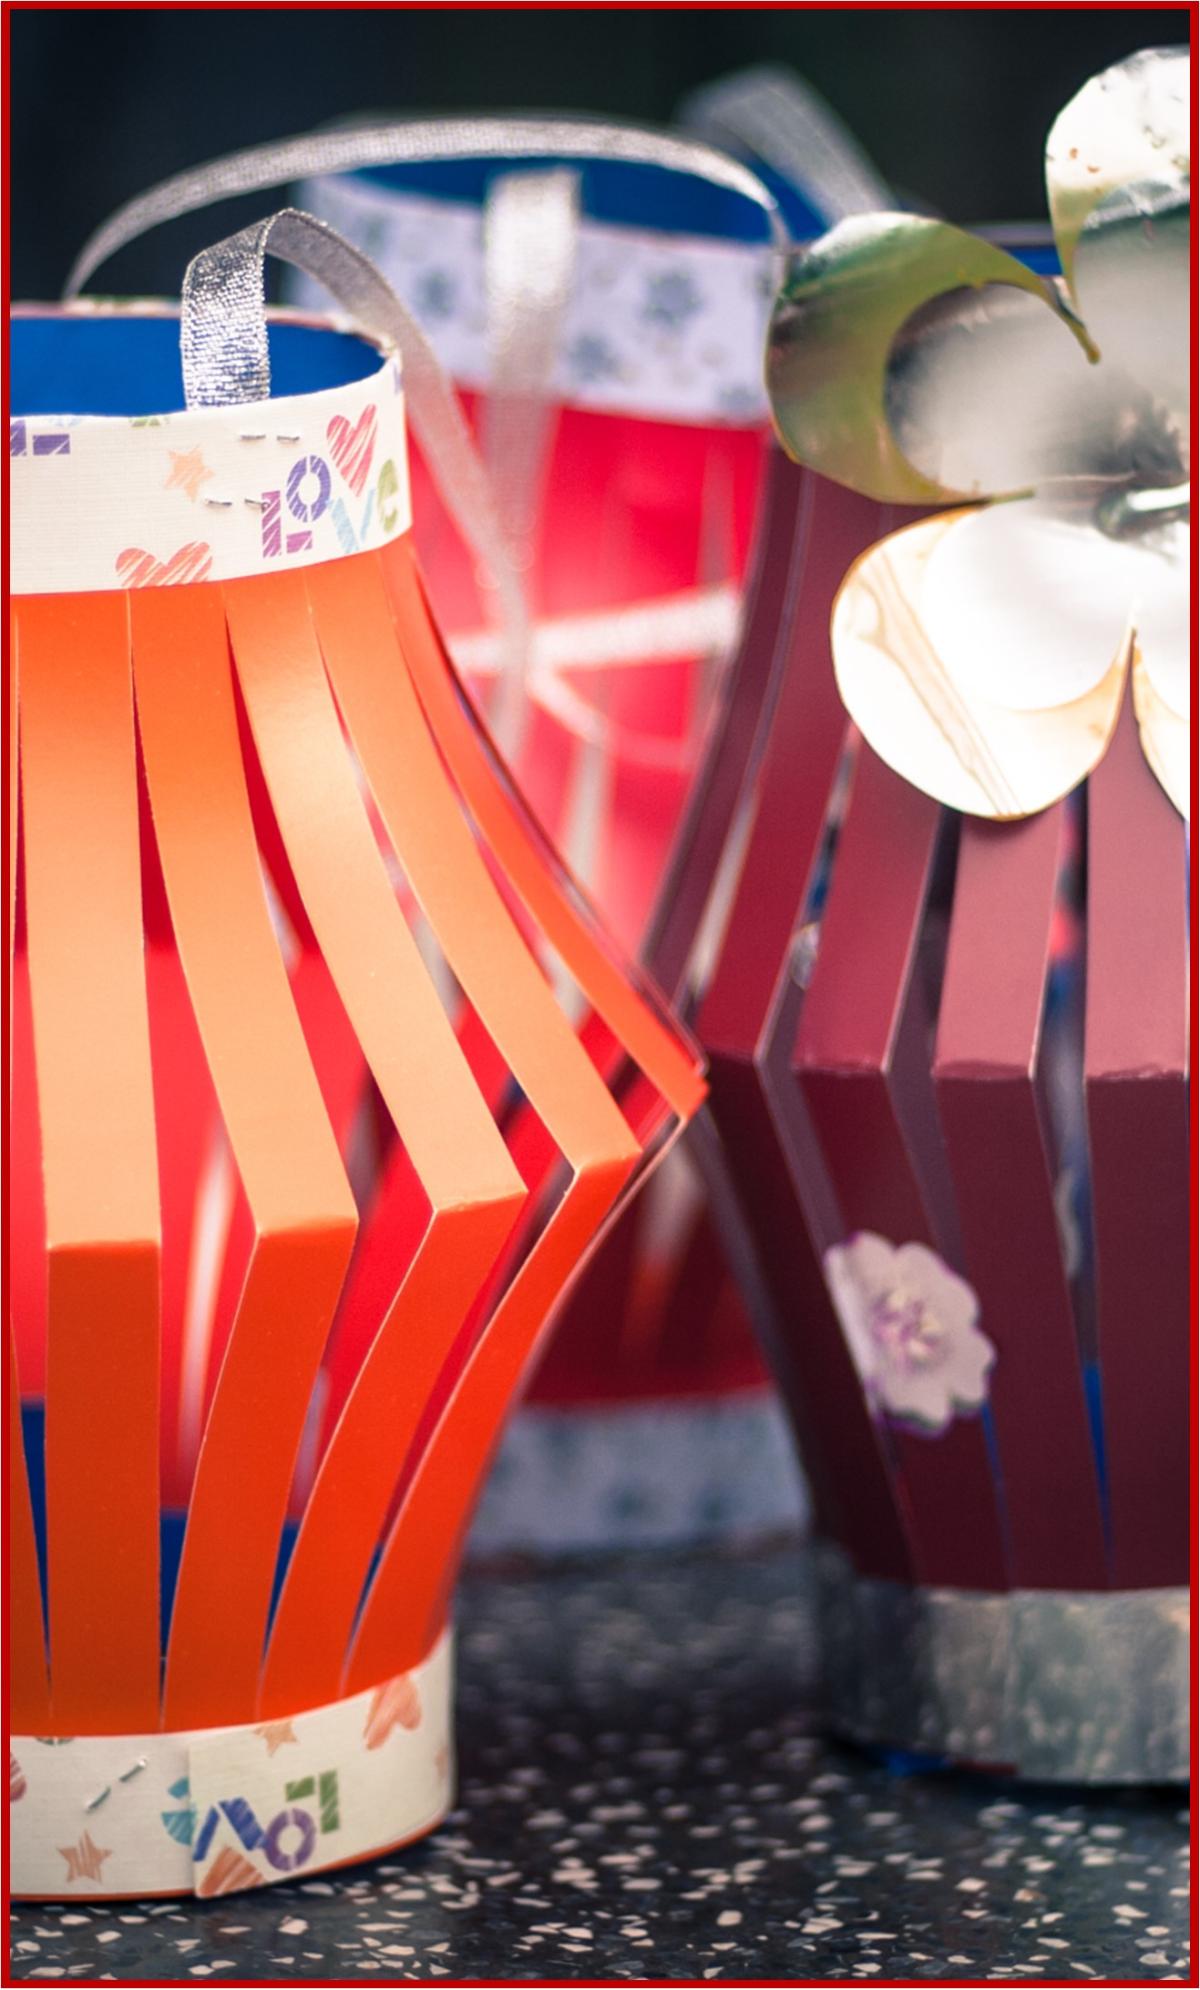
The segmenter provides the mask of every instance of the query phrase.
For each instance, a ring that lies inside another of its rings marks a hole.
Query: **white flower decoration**
[[[1189,789],[1190,234],[1189,64],[1186,50],[1146,50],[1092,80],[1061,113],[1046,144],[1047,193],[1062,277],[1041,278],[993,244],[935,220],[899,214],[853,216],[819,241],[791,270],[773,321],[768,377],[777,425],[793,455],[839,480],[883,500],[917,503],[994,499],[974,509],[939,514],[890,534],[853,565],[834,606],[832,638],[838,684],[849,713],[875,751],[904,777],[950,807],[1001,820],[1032,814],[1067,793],[1099,763],[1120,716],[1128,682],[1147,760],[1175,806],[1186,815]]]
[[[827,1282],[851,1353],[871,1407],[934,1436],[947,1430],[956,1414],[978,1411],[984,1404],[997,1351],[978,1327],[979,1301],[972,1287],[923,1244],[911,1242],[896,1246],[875,1233],[861,1232],[824,1253]]]

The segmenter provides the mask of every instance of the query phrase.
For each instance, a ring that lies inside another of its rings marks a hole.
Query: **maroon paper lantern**
[[[831,1720],[854,1738],[1043,1778],[1157,1782],[1186,1776],[1188,1427],[1186,854],[1184,828],[1142,754],[1130,705],[1086,791],[1016,824],[960,818],[908,785],[859,740],[836,693],[828,635],[833,598],[850,562],[900,518],[779,458],[772,471],[764,552],[724,729],[711,754],[675,903],[715,875],[728,900],[693,1014],[711,1065],[711,1108],[721,1135],[709,1164],[749,1246],[767,1338],[810,1480],[819,1532]],[[874,1374],[846,1288],[848,1265],[872,1335],[895,1359]],[[982,1338],[967,1401],[954,1398],[968,1337]]]

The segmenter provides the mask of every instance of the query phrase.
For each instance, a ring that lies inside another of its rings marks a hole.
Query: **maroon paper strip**
[[[644,963],[661,988],[673,996],[681,985],[717,867],[757,752],[761,752],[773,699],[779,689],[782,640],[793,619],[806,542],[805,520],[815,481],[773,445],[768,452],[754,563],[748,584],[742,635],[722,693],[722,708],[714,717],[708,750],[696,777],[643,953]]]
[[[1098,1323],[1114,1588],[1184,1583],[1188,1577],[1189,1461],[1187,946],[1183,825],[1144,761],[1128,699],[1109,751],[1089,782],[1086,1035],[1085,1070],[1098,1284]]]
[[[906,1581],[912,1573],[901,1489],[887,1467],[884,1435],[873,1421],[827,1293],[819,1258],[829,1190],[802,1099],[789,1076],[788,1059],[801,992],[790,974],[793,935],[813,885],[847,724],[834,681],[828,640],[832,599],[850,562],[880,534],[880,507],[814,478],[791,558],[803,581],[795,615],[779,630],[781,682],[758,775],[754,818],[717,963],[699,1014],[698,1031],[711,1059],[710,1084],[732,1184],[757,1249],[775,1317],[765,1328],[772,1358],[797,1431],[820,1523],[845,1545],[861,1570]]]
[[[795,1070],[813,1118],[847,1233],[874,1230],[895,1244],[923,1241],[954,1265],[958,1241],[936,1217],[945,1204],[944,1187],[930,1189],[906,1123],[920,1122],[924,1146],[936,1121],[927,1047],[923,1101],[918,1097],[911,1054],[900,1079],[894,1065],[909,1002],[924,1000],[914,972],[942,811],[862,747],[838,849],[819,953],[795,1044]],[[889,1434],[914,1523],[919,1580],[975,1588],[1004,1588],[1008,1578],[996,1493],[984,1432],[978,1420],[959,1419],[935,1438],[892,1427]]]
[[[1014,1586],[1104,1589],[1108,1579],[1102,1514],[1073,1312],[1055,1206],[1053,1144],[1041,1110],[1038,1063],[1052,924],[1064,842],[1064,809],[1059,805],[1024,822],[1008,825],[963,821],[935,1060],[937,1103],[953,1170],[965,1245],[966,1270],[981,1302],[981,1326],[998,1350],[989,1395],[1001,1460]]]

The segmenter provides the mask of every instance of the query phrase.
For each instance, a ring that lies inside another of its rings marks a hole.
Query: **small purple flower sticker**
[[[978,1411],[985,1401],[996,1349],[978,1327],[979,1301],[972,1287],[923,1244],[912,1242],[897,1246],[875,1233],[862,1232],[825,1252],[824,1263],[830,1291],[851,1353],[874,1413],[885,1414],[933,1436],[945,1432],[955,1415]]]

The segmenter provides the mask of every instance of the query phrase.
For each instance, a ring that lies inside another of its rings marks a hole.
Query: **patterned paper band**
[[[369,1856],[416,1838],[438,1824],[452,1798],[452,1637],[446,1632],[421,1666],[370,1689],[292,1717],[195,1732],[51,1739],[14,1734],[10,1750],[11,1891],[17,1896],[66,1898],[194,1893],[203,1897],[281,1881]]]
[[[515,1551],[551,1555],[682,1544],[717,1538],[749,1540],[801,1526],[809,1506],[781,1404],[774,1390],[756,1388],[700,1397],[589,1405],[529,1403],[514,1417],[496,1460],[473,1527],[470,1549],[477,1558]]]
[[[675,235],[588,220],[581,223],[550,395],[572,405],[654,419],[754,423],[766,418],[762,355],[772,287],[772,259],[768,244]],[[478,390],[490,384],[490,371],[483,210],[471,203],[386,190],[356,175],[308,180],[300,190],[299,202],[369,254],[422,325],[447,369],[460,384]],[[299,277],[294,292],[302,302],[316,301],[320,293],[311,279]]]
[[[90,592],[233,578],[321,562],[382,546],[407,530],[411,520],[403,396],[399,363],[382,352],[364,377],[333,387],[232,407],[200,407],[151,416],[41,414],[10,420],[12,588],[17,594]]]
[[[856,1741],[1013,1771],[1025,1780],[1131,1783],[1187,1782],[1189,1772],[1189,1602],[1185,1587],[1097,1592],[1018,1590],[1002,1593],[924,1588],[860,1577],[840,1550],[821,1549],[820,1576],[826,1678],[831,1723]]]

